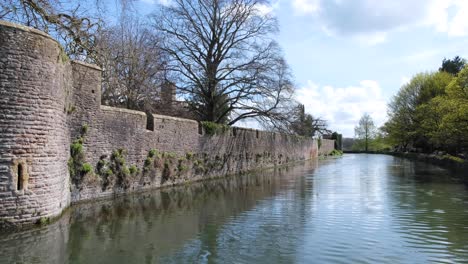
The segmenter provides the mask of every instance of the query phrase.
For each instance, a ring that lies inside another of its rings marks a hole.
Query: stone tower
[[[60,214],[70,203],[70,187],[67,164],[70,140],[67,118],[67,102],[71,92],[71,64],[58,43],[45,33],[29,28],[0,21],[0,225],[22,225],[44,220]]]

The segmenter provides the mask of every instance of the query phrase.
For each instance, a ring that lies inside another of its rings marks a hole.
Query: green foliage
[[[329,155],[332,156],[342,156],[343,154],[344,153],[340,150],[338,150],[334,149]]]
[[[442,65],[439,69],[439,71],[449,73],[455,76],[456,75],[466,66],[466,60],[458,56],[457,56],[453,58],[455,59],[444,59],[442,63]]]
[[[402,150],[406,150],[410,147],[420,149],[425,152],[431,152],[435,150],[442,150],[452,153],[462,152],[468,150],[468,67],[457,69],[461,64],[465,65],[465,61],[457,57],[452,61],[445,60],[440,72],[420,74],[416,75],[407,85],[403,86],[399,92],[393,99],[389,106],[390,111],[389,115],[390,119],[383,128],[392,144],[399,146]]]
[[[137,169],[136,165],[132,165],[129,169],[130,174],[133,175],[137,174],[138,172],[138,167]]]
[[[182,172],[188,170],[188,166],[181,164],[179,164],[177,168],[179,172]]]
[[[87,174],[93,171],[93,169],[92,165],[88,163],[84,163],[82,166],[82,167],[81,171],[85,174]]]
[[[83,138],[80,138],[74,141],[70,146],[70,157],[68,161],[68,166],[71,179],[74,184],[78,186],[81,182],[82,179],[85,174],[89,173],[87,166],[85,166],[85,157],[83,145]]]
[[[187,152],[186,154],[186,158],[187,160],[191,160],[194,156],[194,153],[192,152]]]
[[[87,124],[83,124],[81,130],[81,132],[82,136],[86,135],[89,129],[89,126]]]
[[[127,189],[130,185],[130,181],[129,177],[130,175],[130,171],[126,164],[125,158],[126,152],[124,149],[120,149],[113,151],[111,155],[109,167],[112,172],[113,172],[117,179],[117,184],[122,187]]]
[[[322,145],[322,138],[319,137],[317,141],[318,145],[319,150],[320,149]]]
[[[441,157],[444,159],[445,159],[453,161],[459,163],[464,163],[465,161],[461,158],[447,154]]]
[[[175,159],[177,158],[177,154],[173,152],[164,152],[163,155],[164,158]]]
[[[101,156],[99,161],[96,167],[96,170],[97,174],[101,176],[104,189],[105,189],[112,183],[114,174],[111,168],[110,167],[110,163],[106,160],[106,156]]]
[[[148,153],[147,157],[144,162],[143,172],[146,173],[148,173],[155,165],[155,160],[157,160],[161,159],[162,156],[157,149],[151,149]],[[163,154],[164,156],[164,153]]]
[[[69,115],[73,113],[76,109],[77,108],[73,105],[68,105],[68,107],[66,109],[66,113]]]
[[[38,225],[46,225],[50,223],[50,218],[48,217],[41,217],[37,222]]]
[[[337,134],[339,133],[336,132],[332,133],[332,139],[335,140],[335,149],[340,150],[342,150],[342,134]]]
[[[193,162],[193,166],[195,170],[196,175],[197,174],[204,173],[205,171],[204,162],[201,160],[196,160]]]
[[[172,175],[172,172],[170,168],[170,165],[167,161],[166,163],[165,161],[164,166],[162,173],[162,183],[163,183],[170,179]]]
[[[66,63],[70,61],[70,59],[66,52],[64,50],[60,44],[59,60],[60,62],[65,64]]]
[[[148,154],[149,159],[150,158],[154,158],[158,153],[159,152],[155,149],[151,149]]]
[[[222,134],[229,130],[230,127],[226,125],[207,121],[202,121],[201,124],[204,129],[205,133],[209,135],[213,135]]]
[[[305,105],[300,104],[293,108],[292,113],[291,121],[289,125],[289,129],[288,130],[295,134],[306,137],[313,137],[318,133],[323,134],[329,132],[327,128],[327,124],[325,120],[319,119],[314,118],[312,115],[305,112]]]
[[[364,144],[364,150],[368,152],[371,141],[375,138],[376,134],[376,128],[372,119],[370,115],[366,113],[361,117],[358,126],[355,127],[355,137],[356,141],[362,143],[360,144]]]
[[[389,141],[387,137],[385,137],[382,133],[378,132],[375,137],[368,142],[368,151],[373,151],[380,152],[391,151],[392,149],[392,145]],[[354,140],[354,142],[351,148],[354,151],[365,151],[365,141],[361,140]]]
[[[70,175],[72,181],[76,186],[80,185],[84,176],[85,175],[93,171],[92,165],[85,163],[84,142],[84,138],[88,130],[88,126],[86,124],[82,126],[81,135],[78,139],[74,140],[70,146],[70,157],[67,163]]]

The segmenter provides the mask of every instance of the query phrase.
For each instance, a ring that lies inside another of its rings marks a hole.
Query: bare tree
[[[149,28],[135,16],[130,13],[124,13],[119,20],[118,25],[104,29],[100,32],[98,46],[99,56],[98,63],[103,67],[102,103],[136,110],[148,111],[152,111],[152,105],[159,99],[161,86],[165,80],[165,61],[159,46],[160,42],[154,31]]]
[[[163,34],[163,49],[170,57],[169,69],[178,74],[177,84],[180,92],[188,99],[191,107],[201,120],[232,124],[247,118],[274,118],[280,113],[279,109],[290,101],[293,88],[289,71],[278,46],[272,39],[272,35],[277,32],[277,21],[269,14],[261,11],[263,5],[267,5],[268,1],[256,0],[174,0],[171,5],[161,6],[158,12],[153,16],[155,28]]]
[[[23,24],[46,32],[52,35],[61,41],[68,55],[72,57],[92,61],[96,58],[96,33],[100,28],[103,22],[98,18],[92,16],[90,11],[81,6],[78,1],[66,0],[3,0],[0,3],[0,19]]]
[[[319,118],[315,118],[310,114],[306,113],[304,105],[300,104],[296,102],[296,103],[290,106],[288,110],[284,109],[279,118],[265,122],[261,122],[261,123],[265,129],[275,131],[286,133],[293,134],[310,137],[319,136],[326,134],[330,134],[331,130],[328,129],[328,125],[326,120]]]

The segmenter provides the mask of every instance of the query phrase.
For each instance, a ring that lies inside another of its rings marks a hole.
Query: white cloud
[[[263,3],[257,4],[257,11],[258,11],[260,15],[270,15],[274,16],[276,15],[275,13],[280,7],[280,0],[279,0],[266,4]]]
[[[159,4],[166,5],[166,6],[169,5],[171,0],[140,0],[144,3],[152,5],[159,3]]]
[[[361,44],[374,45],[386,42],[388,34],[392,32],[405,31],[419,27],[429,27],[438,32],[446,33],[449,37],[455,37],[468,36],[468,0],[382,0],[378,1],[372,0],[293,0],[292,4],[296,14],[310,16],[316,26],[330,36],[350,36]]]
[[[447,33],[449,36],[456,37],[468,36],[468,1],[464,0],[432,0],[429,5],[428,13],[425,22],[429,25],[434,26],[437,31]]]
[[[321,86],[311,81],[308,82],[306,86],[298,90],[297,96],[297,100],[306,106],[306,111],[310,113],[315,117],[319,117],[327,120],[331,129],[340,132],[346,137],[354,137],[354,128],[364,113],[369,113],[373,119],[375,124],[380,126],[385,122],[387,113],[387,104],[382,94],[381,86],[376,81],[370,80],[363,80],[358,85],[345,87]]]
[[[297,13],[302,14],[309,14],[318,12],[320,7],[320,0],[293,0],[292,3],[294,8]]]

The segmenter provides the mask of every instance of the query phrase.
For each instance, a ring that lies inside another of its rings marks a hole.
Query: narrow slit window
[[[18,164],[17,171],[17,189],[18,191],[23,190],[23,186],[24,172],[23,166],[22,164]]]
[[[198,122],[198,131],[199,135],[202,135],[203,133],[203,128],[201,122]]]
[[[146,115],[147,118],[146,129],[150,131],[154,131],[154,118],[152,114],[147,112]]]

